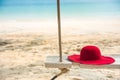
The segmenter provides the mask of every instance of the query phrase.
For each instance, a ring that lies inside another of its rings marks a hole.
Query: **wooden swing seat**
[[[112,55],[108,55],[114,58],[115,60],[116,61],[112,64],[104,65],[89,65],[81,64],[69,61],[67,58],[67,56],[63,56],[63,61],[61,62],[59,62],[59,56],[47,56],[45,63],[45,67],[50,68],[71,68],[71,67],[76,65],[80,67],[80,68],[93,69],[120,69],[120,54],[110,54]]]

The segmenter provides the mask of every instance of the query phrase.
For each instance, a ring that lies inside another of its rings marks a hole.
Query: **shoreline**
[[[79,18],[81,19],[73,18],[62,18],[61,23],[61,29],[63,34],[84,34],[105,33],[120,33],[120,22],[119,24],[120,18],[113,17],[109,18],[99,18],[95,17],[93,18]],[[15,19],[11,20],[0,20],[0,34],[3,33],[3,34],[8,33],[27,33],[31,32],[35,33],[52,34],[56,34],[58,30],[57,27],[57,20],[55,19],[31,19],[33,20],[26,19],[28,20],[22,19]]]

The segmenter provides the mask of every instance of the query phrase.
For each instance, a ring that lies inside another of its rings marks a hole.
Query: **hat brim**
[[[82,64],[96,65],[101,65],[110,64],[114,62],[116,61],[111,57],[105,56],[101,56],[101,59],[97,60],[91,60],[87,61],[89,60],[85,61],[87,60],[82,60],[80,59],[80,55],[75,54],[73,55],[68,56],[68,59],[71,61]]]

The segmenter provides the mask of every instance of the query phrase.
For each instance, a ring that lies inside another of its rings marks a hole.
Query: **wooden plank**
[[[63,62],[59,62],[59,56],[48,56],[46,62],[45,61],[45,66],[51,68],[69,68],[73,66],[79,66],[80,68],[93,69],[120,69],[120,54],[111,54],[113,55],[108,55],[114,58],[115,60],[116,61],[112,64],[104,65],[91,65],[81,64],[69,61],[67,58],[67,56],[63,56]]]
[[[70,68],[72,66],[72,62],[71,62],[67,60],[67,56],[63,56],[63,62],[59,62],[59,56],[48,56],[45,63],[45,67],[52,68]]]

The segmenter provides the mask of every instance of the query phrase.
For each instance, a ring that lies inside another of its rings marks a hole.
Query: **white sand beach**
[[[75,18],[63,18],[61,19],[62,33],[65,34],[80,34],[97,33],[110,33],[108,32],[119,33],[120,31],[120,25],[119,20],[120,22],[120,17],[116,16],[118,17],[92,17],[94,18],[90,17],[86,18],[85,17],[81,17],[77,19]],[[2,19],[4,20],[0,20],[0,33],[21,33],[25,32],[26,34],[26,32],[39,33],[48,34],[52,34],[56,35],[57,31],[57,19],[20,19],[6,20]]]
[[[59,69],[50,68],[46,68],[44,64],[45,60],[48,55],[58,55],[58,42],[57,37],[58,39],[57,32],[57,21],[55,20],[0,20],[0,72],[0,80],[48,80],[56,74],[59,73]],[[79,53],[82,47],[86,45],[94,45],[98,46],[101,50],[102,54],[120,54],[120,22],[119,24],[120,18],[114,18],[106,19],[108,18],[103,19],[97,18],[92,19],[88,18],[89,19],[83,19],[83,18],[79,20],[75,19],[63,19],[62,22],[62,37],[63,55],[69,55],[75,53]],[[75,66],[77,67],[72,67],[69,72],[57,78],[56,80],[120,80],[120,69],[83,69],[79,67]]]

